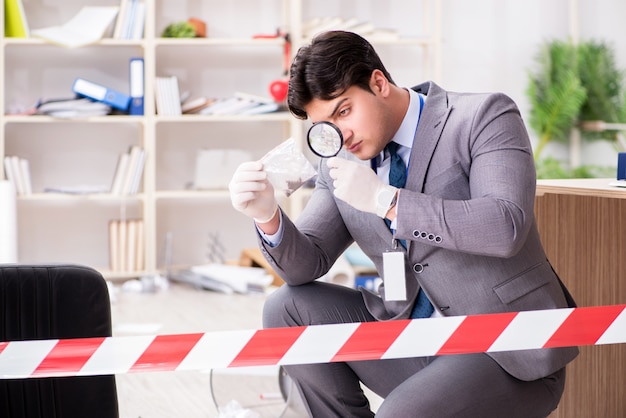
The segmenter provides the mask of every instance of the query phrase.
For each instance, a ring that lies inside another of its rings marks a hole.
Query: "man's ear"
[[[384,97],[388,96],[390,89],[389,82],[381,70],[375,69],[372,73],[370,79],[370,88],[376,95],[380,94]]]

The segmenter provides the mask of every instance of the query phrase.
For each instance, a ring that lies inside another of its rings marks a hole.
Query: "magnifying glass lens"
[[[319,122],[310,127],[307,137],[309,148],[317,155],[321,157],[331,157],[337,155],[343,146],[343,137],[338,127],[329,122]]]

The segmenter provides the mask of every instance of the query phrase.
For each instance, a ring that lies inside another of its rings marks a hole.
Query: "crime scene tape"
[[[219,368],[320,363],[505,351],[574,346],[626,343],[626,305],[603,306],[515,312],[379,322],[353,323],[253,330],[161,335],[18,341],[0,342],[0,379],[97,375],[165,371],[198,371]]]

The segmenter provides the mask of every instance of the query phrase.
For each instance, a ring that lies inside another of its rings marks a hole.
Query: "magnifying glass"
[[[317,155],[324,158],[332,157],[338,154],[343,145],[343,135],[337,126],[332,123],[323,121],[316,123],[309,128],[307,135],[307,139],[308,145],[312,152]]]

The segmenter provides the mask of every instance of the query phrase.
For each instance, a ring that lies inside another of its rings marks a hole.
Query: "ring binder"
[[[128,95],[81,78],[77,78],[74,83],[72,89],[77,94],[89,98],[93,100],[102,102],[115,108],[124,111],[128,110],[130,99]]]

